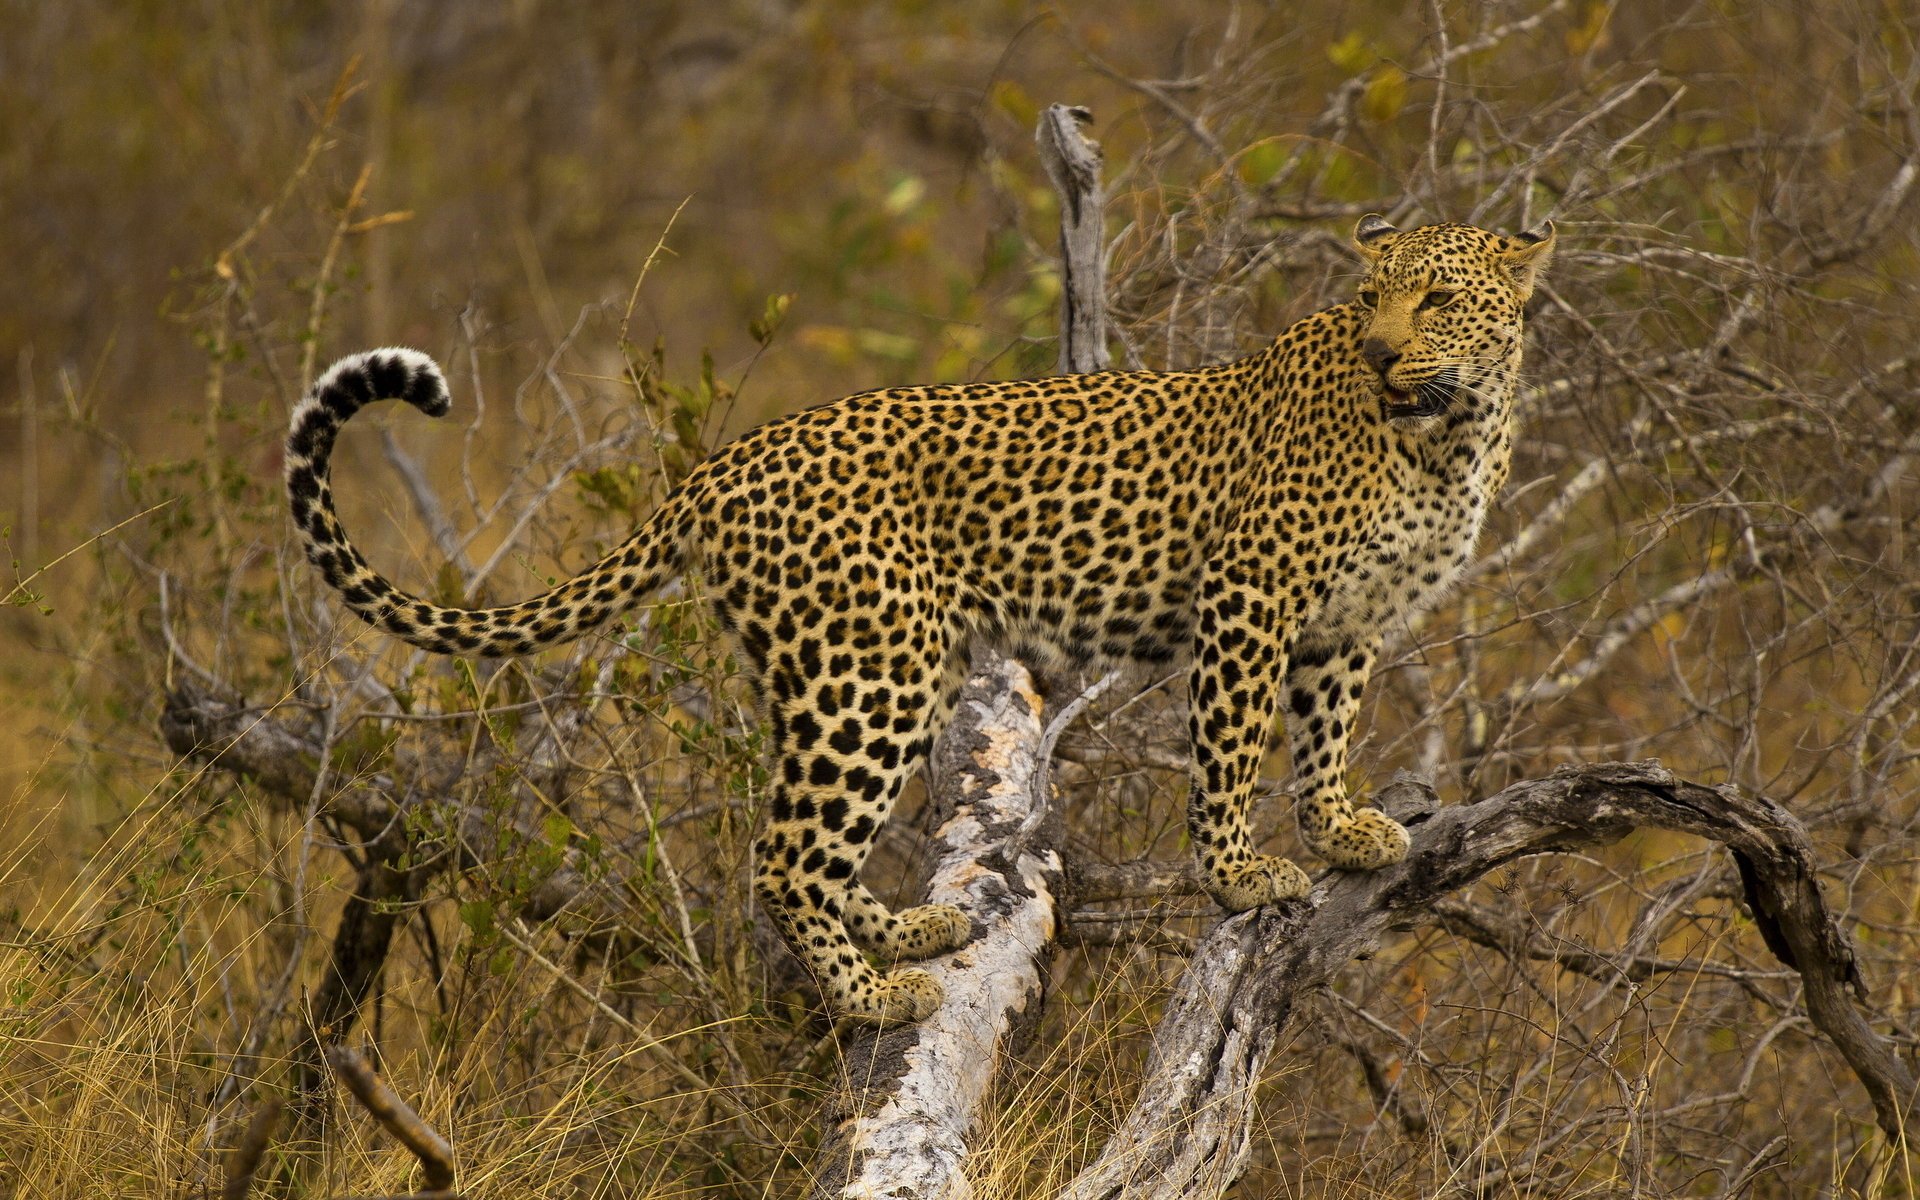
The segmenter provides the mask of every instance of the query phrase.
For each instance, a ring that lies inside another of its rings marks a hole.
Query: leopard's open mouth
[[[1410,394],[1387,385],[1382,394],[1383,413],[1388,419],[1423,418],[1437,416],[1451,406],[1458,390],[1452,378],[1445,376],[1437,377],[1416,385]]]

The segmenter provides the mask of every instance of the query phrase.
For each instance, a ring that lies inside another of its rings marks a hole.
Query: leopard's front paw
[[[1212,872],[1207,891],[1228,912],[1239,912],[1277,901],[1297,898],[1306,895],[1311,885],[1307,874],[1290,860],[1277,856],[1257,855],[1248,862],[1219,868]]]
[[[1405,828],[1378,809],[1361,808],[1354,811],[1350,820],[1336,822],[1319,834],[1305,833],[1309,846],[1333,867],[1353,870],[1376,870],[1396,864],[1404,859],[1410,847],[1410,836]]]

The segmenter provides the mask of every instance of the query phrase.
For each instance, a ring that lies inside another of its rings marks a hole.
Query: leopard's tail
[[[480,609],[441,607],[404,592],[372,569],[347,537],[335,511],[329,482],[330,456],[339,427],[364,405],[380,399],[400,399],[436,418],[449,411],[450,399],[443,373],[429,356],[406,348],[387,348],[349,356],[335,363],[315,383],[293,412],[285,452],[285,478],[292,515],[304,541],[307,556],[352,610],[368,622],[420,648],[446,654],[481,656],[519,655],[576,638],[638,604],[679,567],[689,524],[672,516],[685,508],[671,499],[599,563],[536,598],[513,605]]]

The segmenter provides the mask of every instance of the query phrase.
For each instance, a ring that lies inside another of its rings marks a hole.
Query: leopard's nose
[[[1402,355],[1393,349],[1384,341],[1378,338],[1365,338],[1362,343],[1361,352],[1363,359],[1384,379],[1393,366],[1401,359]]]

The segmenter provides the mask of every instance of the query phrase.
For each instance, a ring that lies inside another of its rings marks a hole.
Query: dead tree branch
[[[954,719],[938,750],[935,803],[955,808],[934,839],[937,860],[929,899],[957,905],[977,918],[984,930],[964,949],[926,965],[945,986],[947,1001],[926,1023],[885,1033],[859,1032],[844,1047],[842,1089],[827,1117],[817,1197],[889,1196],[926,1198],[965,1195],[960,1168],[968,1152],[967,1142],[1002,1056],[1036,1022],[1045,985],[1043,965],[1057,930],[1055,897],[1061,878],[1061,856],[1047,841],[1020,836],[1035,808],[1034,785],[1040,770],[1040,703],[1025,667],[988,651],[964,690]]]
[[[168,747],[188,761],[251,780],[298,811],[321,786],[318,814],[358,840],[354,884],[331,940],[328,968],[314,994],[307,1029],[296,1057],[296,1116],[310,1123],[322,1112],[323,1052],[350,1035],[384,968],[395,938],[430,880],[442,869],[480,864],[499,839],[487,833],[492,817],[471,807],[449,804],[440,819],[445,828],[459,832],[457,853],[421,854],[421,838],[405,819],[406,796],[452,795],[452,784],[470,764],[458,757],[436,760],[394,751],[389,771],[360,773],[336,786],[319,776],[330,749],[324,737],[278,715],[184,678],[168,694],[159,724]],[[542,920],[575,905],[595,887],[565,860],[532,892],[524,916]],[[555,715],[556,735],[573,733],[578,711],[570,708]],[[602,881],[601,893],[610,894],[616,881]]]
[[[1615,842],[1636,828],[1654,826],[1725,844],[1739,868],[1750,907],[1769,948],[1803,977],[1809,1017],[1842,1053],[1869,1094],[1880,1126],[1896,1145],[1920,1115],[1915,1076],[1848,997],[1866,995],[1850,939],[1822,899],[1807,835],[1795,817],[1767,798],[1678,780],[1655,762],[1568,767],[1544,779],[1518,783],[1483,801],[1407,817],[1415,839],[1406,862],[1378,873],[1331,873],[1309,899],[1231,917],[1204,939],[1156,1032],[1139,1098],[1106,1149],[1063,1193],[1070,1200],[1219,1195],[1242,1173],[1248,1158],[1261,1076],[1274,1048],[1298,1023],[1310,997],[1352,959],[1371,953],[1387,933],[1435,921],[1437,902],[1506,863],[1532,855],[1595,847]],[[1431,796],[1422,785],[1399,783],[1381,795],[1391,811],[1407,798]]]
[[[396,934],[407,917],[409,905],[419,898],[420,887],[430,871],[398,869],[394,862],[407,847],[401,838],[392,838],[372,850],[356,877],[353,891],[346,901],[333,939],[327,971],[313,996],[310,1022],[295,1060],[296,1116],[313,1123],[323,1114],[321,1061],[332,1064],[331,1051],[353,1029],[384,968]]]
[[[229,1153],[225,1178],[221,1193],[222,1200],[245,1200],[252,1187],[254,1180],[282,1116],[284,1105],[277,1099],[268,1099],[257,1107],[240,1140]]]
[[[1104,227],[1104,195],[1101,177],[1102,157],[1099,145],[1085,138],[1082,130],[1094,120],[1089,109],[1055,104],[1044,110],[1035,133],[1042,163],[1061,198],[1061,229],[1062,311],[1058,368],[1063,374],[1103,371],[1111,364],[1106,342],[1106,253]]]
[[[409,1195],[406,1200],[460,1200],[454,1189],[455,1177],[452,1148],[448,1142],[382,1081],[359,1052],[345,1045],[328,1047],[325,1060],[358,1101],[377,1119],[384,1129],[416,1156],[424,1172],[426,1187]]]
[[[1042,730],[1039,701],[1025,668],[989,650],[976,655],[976,670],[934,758],[935,805],[954,814],[937,833],[938,860],[929,896],[975,915],[986,931],[960,952],[928,966],[946,988],[947,1001],[932,1019],[914,1028],[856,1035],[845,1045],[841,1094],[828,1112],[815,1195],[825,1197],[883,1195],[931,1198],[966,1194],[959,1168],[968,1153],[967,1141],[1005,1048],[1036,1020],[1044,988],[1043,962],[1058,934],[1055,898],[1062,876],[1057,814],[1051,814],[1047,759],[1062,727],[1113,681],[1108,675]],[[1059,367],[1069,374],[1105,370],[1110,361],[1106,345],[1104,209],[1100,149],[1081,132],[1093,119],[1088,109],[1055,104],[1044,110],[1035,133],[1042,161],[1061,198],[1062,304]]]

